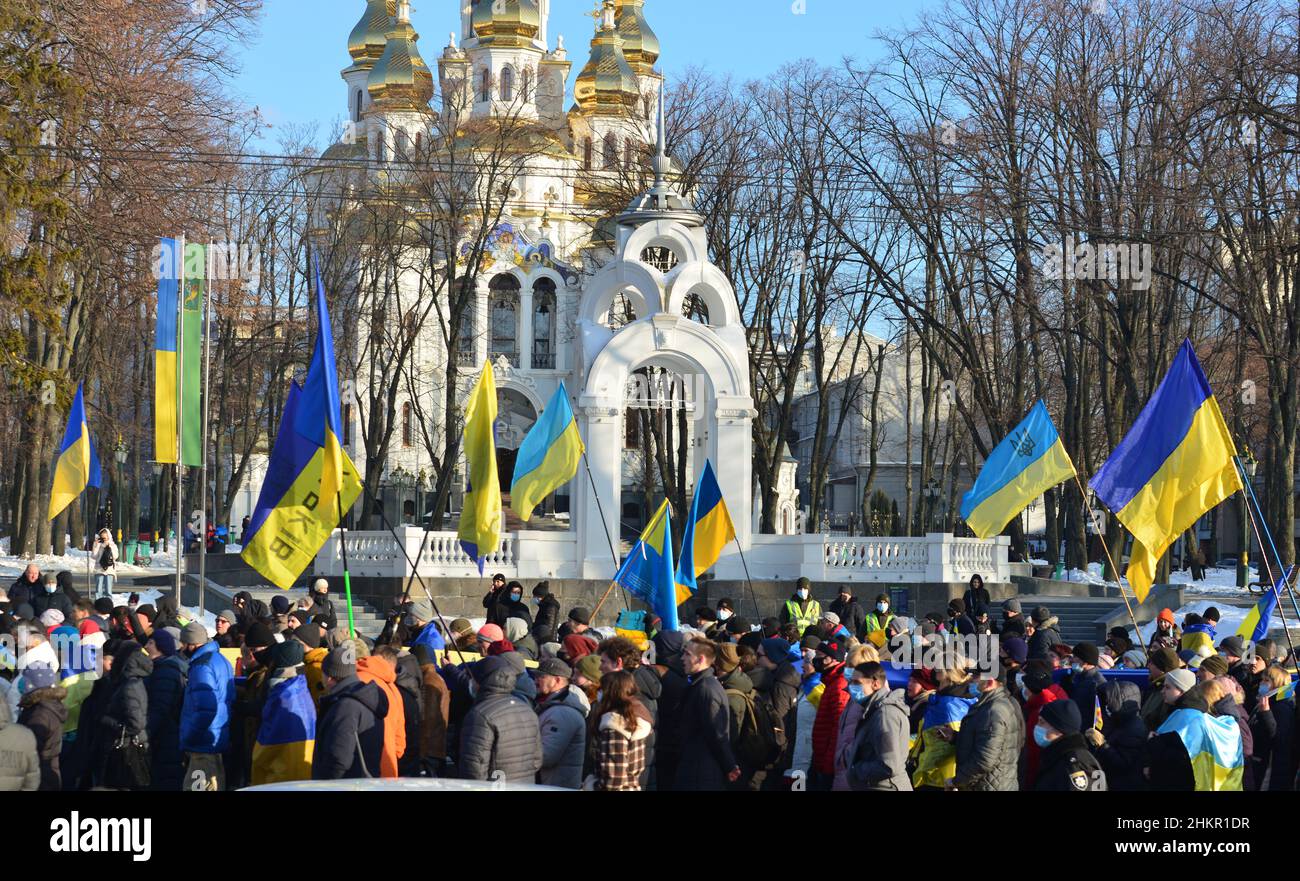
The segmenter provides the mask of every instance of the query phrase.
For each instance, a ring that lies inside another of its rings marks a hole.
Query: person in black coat
[[[482,604],[486,612],[486,623],[495,624],[504,628],[505,619],[510,616],[504,604],[507,600],[505,575],[498,573],[493,576],[490,591],[483,597]]]
[[[968,589],[963,596],[964,607],[969,611],[973,611],[976,607],[991,608],[992,604],[990,593],[985,586],[981,574],[973,574],[970,579]]]
[[[1158,791],[1195,791],[1195,776],[1187,749],[1178,733],[1172,731],[1164,734],[1156,734],[1147,741],[1145,775],[1151,789]],[[1192,709],[1204,713],[1210,713],[1211,708],[1200,687],[1193,687],[1183,693],[1173,705],[1173,709]]]
[[[1049,608],[1045,606],[1038,606],[1033,610],[1032,619],[1034,631],[1028,642],[1028,660],[1047,659],[1053,646],[1062,642],[1058,629],[1058,618],[1052,615]]]
[[[146,728],[151,749],[151,789],[155,791],[178,792],[182,787],[184,758],[179,746],[180,716],[188,674],[188,660],[179,654],[177,642],[171,632],[162,629],[155,631],[145,648],[153,662],[153,671],[145,681],[147,700],[147,715]]]
[[[500,596],[499,608],[504,610],[506,619],[512,617],[524,620],[530,631],[533,625],[533,618],[527,604],[523,602],[523,586],[517,581],[510,581]],[[505,622],[504,618],[500,625],[504,630]]]
[[[319,578],[313,583],[311,595],[312,603],[310,611],[311,616],[326,626],[327,630],[335,630],[338,625],[338,617],[332,601],[328,597],[329,587],[327,579]]]
[[[380,773],[380,761],[384,743],[384,726],[389,702],[383,691],[374,682],[362,682],[356,675],[355,651],[348,646],[332,650],[321,665],[327,689],[320,702],[312,766],[312,778],[319,780],[377,778]]]
[[[1092,744],[1094,753],[1106,774],[1108,788],[1112,791],[1143,791],[1148,787],[1142,773],[1148,736],[1147,728],[1140,716],[1141,690],[1131,682],[1120,680],[1106,682],[1101,691],[1103,725],[1100,731],[1090,730],[1084,734]]]
[[[36,621],[46,610],[55,609],[62,613],[65,621],[71,623],[73,619],[73,604],[64,593],[58,583],[56,575],[50,574],[45,576],[41,590],[34,592],[30,602]]]
[[[138,648],[133,640],[122,640],[113,638],[106,641],[102,649],[103,672],[80,706],[76,736],[69,744],[60,761],[65,790],[88,790],[92,788],[97,771],[96,762],[100,752],[102,720],[117,685],[110,673],[123,646]]]
[[[1271,666],[1265,671],[1255,710],[1250,717],[1256,766],[1254,777],[1257,788],[1263,789],[1267,772],[1267,790],[1272,791],[1292,791],[1295,787],[1296,768],[1294,736],[1296,710],[1294,696],[1279,700],[1276,694],[1289,683],[1290,676],[1282,666]]]
[[[739,779],[741,770],[732,750],[730,734],[730,709],[725,690],[714,674],[713,665],[716,659],[716,648],[713,643],[700,639],[694,639],[686,644],[683,654],[683,667],[688,676],[688,685],[682,701],[680,721],[681,752],[673,789],[680,791],[714,791],[727,789],[727,784]]]
[[[1073,646],[1072,653],[1077,662],[1066,686],[1067,692],[1078,708],[1081,716],[1085,721],[1084,728],[1091,728],[1095,713],[1100,690],[1105,684],[1105,680],[1097,666],[1099,662],[1099,649],[1095,644],[1086,642]]]
[[[558,631],[560,620],[560,602],[550,593],[549,582],[542,581],[535,586],[532,592],[537,608],[532,627],[532,634],[539,647],[548,643],[559,642]]]
[[[853,595],[851,588],[847,585],[842,585],[837,598],[828,606],[828,610],[838,615],[841,624],[858,640],[865,640],[865,623],[866,613]]]
[[[20,699],[20,715],[17,722],[31,730],[35,736],[40,762],[40,791],[58,791],[62,789],[60,758],[62,748],[63,728],[68,716],[68,710],[64,702],[68,691],[57,684],[59,673],[50,665],[32,665],[23,672],[23,680],[26,688],[31,689]]]
[[[375,652],[391,662],[396,670],[395,684],[402,699],[404,712],[406,750],[399,760],[399,773],[403,776],[418,776],[422,766],[419,749],[421,720],[423,715],[422,675],[418,661],[412,653],[400,654],[396,651],[380,646]]]
[[[1035,791],[1079,792],[1107,790],[1106,776],[1099,762],[1089,750],[1087,742],[1081,733],[1083,722],[1077,706],[1071,701],[1056,700],[1043,705],[1033,736],[1041,748],[1039,770],[1034,787]]]
[[[966,613],[966,604],[961,598],[953,598],[948,605],[948,627],[949,631],[961,636],[973,635],[976,631],[974,623]]]
[[[688,686],[688,680],[683,665],[684,635],[676,631],[659,631],[653,639],[656,651],[653,672],[660,677],[661,689],[658,701],[658,717],[655,748],[657,789],[666,791],[674,788],[682,749],[681,726],[682,705]]]
[[[784,774],[791,766],[796,737],[797,712],[802,682],[800,675],[788,658],[790,644],[777,636],[763,640],[757,653],[758,665],[749,674],[756,692],[763,695],[771,702],[774,715],[783,721],[783,729],[786,740],[786,746],[781,757],[769,771],[763,782],[763,788],[770,791],[785,788]]]
[[[153,671],[153,662],[138,644],[128,642],[115,658],[110,676],[117,682],[101,722],[99,766],[101,770],[98,780],[122,779],[122,775],[115,774],[111,764],[121,759],[122,753],[112,748],[120,739],[133,739],[148,746],[148,696],[145,682]]]
[[[22,604],[30,604],[35,595],[42,591],[43,579],[38,565],[34,563],[29,563],[24,570],[7,590],[11,610]]]
[[[66,570],[62,570],[57,574],[56,579],[60,589],[74,607],[82,598],[82,594],[75,588],[73,572]]]

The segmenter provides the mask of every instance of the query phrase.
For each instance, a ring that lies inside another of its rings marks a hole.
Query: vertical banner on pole
[[[181,409],[179,421],[181,462],[187,466],[202,466],[201,408],[203,299],[206,274],[206,261],[207,249],[201,244],[186,244],[184,266],[181,333]]]

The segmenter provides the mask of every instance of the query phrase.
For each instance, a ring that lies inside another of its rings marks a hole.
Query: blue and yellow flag
[[[1217,403],[1189,341],[1185,340],[1171,367],[1129,431],[1089,484],[1135,539],[1126,576],[1139,602],[1144,600],[1155,578],[1157,563],[1171,544],[1206,512],[1243,487],[1234,461],[1236,450]]]
[[[972,489],[963,495],[960,514],[976,536],[983,539],[1000,533],[1013,518],[1048,489],[1074,476],[1075,470],[1043,401],[1039,400],[1020,424],[990,453]]]
[[[613,579],[618,584],[651,606],[662,622],[660,630],[675,631],[678,627],[676,592],[675,587],[670,512],[668,503],[665,499]]]
[[[321,486],[325,453],[321,447],[299,434],[295,427],[303,395],[296,383],[292,383],[258,499],[251,517],[241,556],[251,566],[279,588],[289,589],[314,558],[339,521],[339,504],[321,504],[317,489]],[[360,494],[362,485],[355,467],[345,452],[342,451],[344,470],[339,501],[344,511],[350,508]]]
[[[162,238],[159,253],[157,307],[155,334],[154,438],[154,460],[160,463],[176,463],[179,449],[178,422],[179,391],[178,386],[179,371],[177,358],[180,269],[180,243],[174,238]]]
[[[735,529],[710,462],[706,460],[703,472],[696,486],[690,512],[684,528],[681,553],[675,576],[677,606],[684,603],[692,596],[698,587],[697,578],[717,562],[724,547],[735,538]]]
[[[1175,709],[1157,731],[1158,735],[1176,732],[1182,741],[1191,760],[1194,775],[1196,791],[1242,791],[1244,762],[1242,737],[1237,723],[1231,715],[1218,717],[1192,708]]]
[[[268,694],[262,710],[262,720],[253,745],[251,783],[255,785],[311,779],[316,721],[316,712],[305,675],[299,675],[274,685]]]
[[[1295,566],[1288,566],[1273,588],[1265,591],[1255,606],[1247,614],[1237,632],[1242,639],[1258,642],[1267,636],[1272,616],[1277,604],[1279,595],[1285,590]]]
[[[341,409],[331,325],[318,263],[315,270],[318,329],[314,349],[294,423],[296,431],[324,451],[318,495],[322,506],[335,506],[343,480],[345,455],[342,446]]]
[[[493,369],[490,361],[485,361],[484,368],[471,393],[467,408],[464,437],[464,447],[467,464],[467,484],[458,526],[458,538],[466,554],[473,560],[482,576],[486,556],[498,550],[503,514],[493,431],[497,413],[497,399]]]
[[[585,448],[578,431],[565,386],[562,381],[541,415],[529,431],[518,451],[511,489],[511,507],[523,521],[529,520],[534,509],[549,494],[572,479],[577,472],[578,465]]]
[[[79,383],[69,413],[68,421],[56,459],[48,511],[48,519],[53,520],[91,483],[92,473],[98,471],[97,463],[86,418],[82,384]]]

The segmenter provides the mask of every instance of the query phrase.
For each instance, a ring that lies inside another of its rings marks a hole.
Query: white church
[[[507,491],[516,450],[559,383],[564,381],[589,456],[590,478],[583,470],[524,524],[511,518],[500,549],[486,565],[511,577],[608,580],[614,569],[610,545],[634,536],[646,519],[637,408],[663,406],[662,391],[644,387],[665,380],[675,391],[670,406],[686,409],[689,487],[711,460],[738,536],[714,570],[718,579],[744,578],[740,549],[755,579],[959,581],[978,571],[995,581],[1005,545],[939,536],[910,539],[835,539],[820,535],[756,535],[752,454],[753,401],[745,330],[732,284],[710,260],[703,223],[687,193],[678,192],[664,147],[658,41],[645,16],[645,0],[605,0],[570,100],[566,86],[571,68],[563,38],[548,31],[550,0],[461,0],[460,21],[437,59],[438,88],[421,53],[407,0],[369,0],[347,43],[352,62],[344,71],[349,123],[342,140],[321,154],[320,187],[343,195],[357,166],[382,176],[395,158],[430,141],[435,90],[445,112],[485,121],[507,112],[538,123],[549,143],[528,155],[480,266],[472,331],[457,361],[464,400],[486,360],[493,363],[499,399],[496,439],[503,489]],[[400,504],[398,533],[349,531],[347,553],[354,576],[402,577],[414,562],[420,576],[478,575],[456,544],[454,517],[426,543],[419,524],[425,512],[410,476],[433,473],[429,454],[409,425],[411,411],[439,414],[436,400],[421,408],[399,400],[400,425],[388,450],[386,472],[409,492]],[[595,214],[575,184],[613,174],[651,154],[655,183],[609,221]],[[431,325],[415,347],[417,370],[435,388],[449,357],[439,329]],[[792,458],[784,466],[778,521],[792,534],[799,503]],[[342,571],[337,537],[317,555],[317,573]],[[357,428],[347,425],[348,452],[364,468]],[[419,296],[419,278],[397,278]],[[356,420],[355,407],[346,407],[345,420]]]

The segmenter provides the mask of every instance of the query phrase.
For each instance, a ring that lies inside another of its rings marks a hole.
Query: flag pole
[[[93,596],[92,558],[93,546],[90,516],[89,486],[86,486],[82,494],[82,503],[85,510],[83,518],[86,523],[86,534],[85,538],[87,555],[87,596]]]
[[[584,444],[582,455],[585,470],[589,480],[593,495],[612,556],[616,575],[621,564],[613,542],[612,535],[609,530],[609,525],[598,494]],[[610,591],[617,582],[611,581],[610,587],[592,612],[592,619],[595,620],[596,613],[607,597]],[[624,608],[630,608],[630,601],[624,588]],[[671,542],[671,536],[667,539]]]
[[[1290,633],[1290,628],[1286,618],[1283,604],[1281,604],[1277,586],[1278,576],[1274,574],[1273,568],[1266,553],[1261,553],[1268,572],[1270,588],[1274,595],[1275,601],[1275,607],[1282,619],[1284,632],[1292,657],[1295,658],[1295,648]],[[1243,498],[1247,501],[1246,510],[1253,530],[1262,550],[1264,545],[1260,530],[1260,525],[1256,520],[1255,514],[1249,503],[1250,495],[1246,490],[1243,482]],[[1280,567],[1282,562],[1279,556],[1278,561]],[[1267,632],[1267,622],[1265,622],[1265,632]],[[1270,534],[1269,539],[1271,544],[1272,539]],[[1266,523],[1263,528],[1267,530]],[[1274,553],[1276,557],[1276,547]]]
[[[205,252],[203,339],[202,344],[203,371],[201,397],[202,415],[201,419],[202,445],[200,476],[199,578],[197,602],[200,619],[205,611],[207,502],[209,414],[209,385],[211,342],[211,291],[212,247],[208,246]],[[177,596],[178,605],[181,599]]]
[[[1116,583],[1123,599],[1131,622],[1134,628],[1134,635],[1140,642],[1141,638],[1140,629],[1133,608],[1125,591],[1120,570],[1116,564],[1095,513],[1087,502],[1087,494],[1080,479],[1078,471],[1071,459],[1070,463],[1074,480],[1081,494],[1081,501],[1088,511],[1090,519],[1101,543],[1107,559],[1116,577]],[[1147,645],[1142,645],[1143,654],[1146,655]],[[1070,458],[1067,451],[1067,459]]]
[[[1283,567],[1283,562],[1277,549],[1257,498],[1253,491],[1253,487],[1239,456],[1234,458],[1242,478],[1244,494],[1248,513],[1252,502],[1259,522],[1262,526],[1264,536],[1268,538],[1269,545],[1281,571]],[[1292,579],[1287,579],[1287,591],[1292,603],[1298,620],[1300,620],[1300,607],[1297,603],[1293,587],[1291,583]],[[1280,606],[1280,595],[1277,599]],[[1283,614],[1284,626],[1286,620]]]
[[[759,620],[754,623],[761,623],[761,612],[758,605],[754,589],[741,544],[738,535],[733,539],[737,547],[745,574],[746,580],[756,615]]]
[[[185,544],[184,536],[182,443],[184,394],[183,369],[184,361],[184,273],[186,246],[186,238],[183,233],[178,240],[178,260],[173,268],[177,282],[177,371],[176,458],[176,517],[177,527],[175,537],[176,568],[175,577],[175,600],[179,608],[182,597],[183,563]]]
[[[342,558],[344,584],[348,618],[349,638],[355,638],[355,620],[346,547],[346,530],[343,523],[344,513],[341,506],[341,494],[336,492],[335,497],[338,514],[338,525]]]

